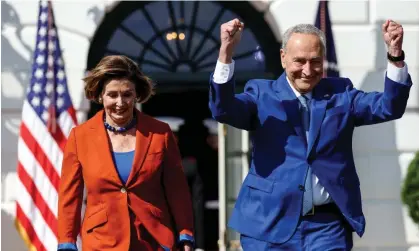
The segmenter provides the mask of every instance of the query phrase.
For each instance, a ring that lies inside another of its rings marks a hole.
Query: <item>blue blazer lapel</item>
[[[295,130],[297,135],[305,139],[305,135],[299,110],[299,102],[296,96],[289,85],[284,72],[277,80],[275,84],[275,90],[277,94],[280,98],[281,103],[284,108],[286,114],[287,120]]]
[[[323,121],[326,109],[328,98],[329,100],[330,96],[326,91],[320,88],[320,82],[318,85],[319,88],[314,88],[311,103],[311,109],[309,137],[308,145],[307,156],[308,157],[319,134],[320,129]]]

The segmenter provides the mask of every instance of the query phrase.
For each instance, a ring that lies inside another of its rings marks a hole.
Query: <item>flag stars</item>
[[[45,90],[47,94],[51,94],[54,88],[53,84],[51,83],[47,83],[45,87]]]
[[[43,78],[44,74],[42,70],[43,69],[38,68],[35,72],[35,76],[38,80],[39,79]]]
[[[48,2],[46,1],[41,1],[41,7],[44,8],[48,8]]]
[[[46,108],[48,108],[50,106],[51,102],[49,98],[44,98],[42,102],[43,106]]]
[[[52,42],[51,41],[48,45],[49,50],[53,51],[51,52],[55,51],[56,47],[54,43]]]
[[[65,75],[64,71],[63,70],[59,70],[59,72],[57,74],[57,78],[62,81],[64,79]]]
[[[45,57],[41,55],[38,55],[36,58],[36,62],[39,66],[40,65],[44,64],[45,60]]]
[[[66,76],[64,68],[64,62],[59,45],[58,36],[59,35],[54,23],[53,17],[49,11],[51,7],[50,2],[45,0],[40,0],[40,4],[41,10],[38,17],[37,40],[35,47],[35,56],[33,60],[33,78],[30,85],[27,88],[27,101],[36,111],[44,122],[48,122],[53,114],[49,109],[52,105],[56,109],[58,113],[62,112],[68,105],[72,105],[67,93],[68,89],[66,82]]]
[[[37,82],[33,85],[33,91],[37,94],[41,92],[42,88],[41,84]]]
[[[42,51],[45,50],[46,46],[46,45],[45,41],[40,41],[38,45],[38,49]]]
[[[65,87],[63,86],[65,85],[59,84],[56,89],[58,94],[61,95],[65,92]]]
[[[44,121],[48,121],[49,117],[49,113],[48,112],[44,110],[41,116]]]
[[[58,98],[57,99],[56,104],[58,108],[62,108],[64,105],[64,99],[60,97]]]
[[[38,34],[42,37],[44,37],[47,33],[47,29],[45,27],[41,27],[39,30]]]
[[[55,29],[51,29],[49,32],[49,36],[54,37],[56,36],[56,30]]]
[[[42,12],[39,19],[40,19],[41,22],[44,23],[47,21],[48,17],[47,13],[46,12]]]
[[[48,70],[46,75],[47,79],[53,79],[54,75],[53,70],[50,69]]]
[[[38,107],[40,104],[40,98],[36,96],[32,98],[31,103],[34,107]]]

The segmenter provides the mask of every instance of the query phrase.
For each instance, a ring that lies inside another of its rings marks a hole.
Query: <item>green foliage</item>
[[[403,202],[408,208],[410,216],[415,223],[419,225],[419,152],[417,152],[414,159],[413,159],[408,168],[407,174],[404,183],[402,187],[401,196]]]

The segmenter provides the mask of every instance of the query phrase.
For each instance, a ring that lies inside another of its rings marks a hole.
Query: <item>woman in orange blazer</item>
[[[85,91],[87,98],[103,104],[104,109],[86,122],[76,127],[71,131],[64,154],[59,191],[58,214],[58,250],[77,250],[76,243],[77,237],[80,232],[83,251],[119,251],[192,250],[193,242],[193,214],[188,185],[181,164],[181,157],[171,130],[168,125],[144,114],[135,109],[135,104],[149,99],[153,92],[153,85],[133,61],[123,56],[109,56],[102,59],[97,66],[86,79]],[[87,193],[87,203],[82,225],[81,214],[84,187]]]

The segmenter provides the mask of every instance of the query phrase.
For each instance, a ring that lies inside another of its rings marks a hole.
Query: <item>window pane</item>
[[[238,54],[244,53],[256,49],[258,45],[257,41],[254,36],[249,29],[244,29],[242,35],[241,41],[240,42],[237,46],[235,51],[237,55]]]
[[[175,59],[169,53],[167,49],[164,45],[162,41],[163,39],[167,39],[164,37],[159,37],[155,40],[149,42],[151,42],[151,46],[156,50],[160,52],[172,61]]]
[[[122,24],[136,35],[142,39],[142,40],[147,41],[154,35],[154,32],[148,21],[146,19],[144,15],[142,10],[138,10],[134,12],[129,16],[129,17],[124,20]]]
[[[206,30],[208,30],[210,25],[214,19],[221,8],[219,4],[213,3],[212,2],[200,1],[199,4],[199,8],[197,18],[197,26]]]
[[[167,2],[154,2],[146,5],[145,7],[145,11],[147,11],[153,21],[156,25],[158,30],[162,30],[167,29],[171,27],[170,16],[168,11]]]
[[[195,58],[194,59],[196,60],[200,59],[203,55],[204,54],[211,50],[214,46],[218,47],[218,45],[213,41],[208,39],[206,40],[205,40],[203,44],[200,46],[199,47],[198,53],[197,53]],[[217,51],[213,51],[212,54],[217,53]],[[206,59],[208,56],[204,58],[201,59]]]
[[[169,67],[170,65],[163,59],[158,55],[152,51],[151,50],[147,50],[145,53],[144,58],[145,60],[149,60],[166,66]]]
[[[116,29],[111,39],[108,44],[107,48],[112,51],[119,52],[128,56],[133,57],[138,57],[138,56],[143,48],[143,46],[132,38],[132,37],[128,35],[123,31],[120,29]]]
[[[147,63],[143,63],[142,65],[141,63],[141,69],[144,73],[157,72],[167,72],[167,71],[159,67],[152,65],[151,65]]]

